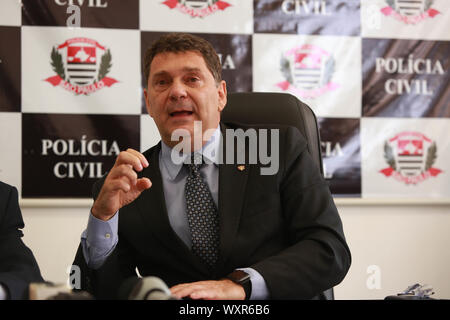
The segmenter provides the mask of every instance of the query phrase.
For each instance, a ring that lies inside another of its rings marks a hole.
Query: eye
[[[202,80],[198,75],[187,75],[184,80],[186,84],[192,87],[196,87],[199,86]]]
[[[154,80],[153,85],[156,87],[163,87],[167,86],[169,82],[168,79],[162,78],[158,78]]]

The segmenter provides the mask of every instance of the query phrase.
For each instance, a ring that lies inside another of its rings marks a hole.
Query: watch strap
[[[244,288],[245,294],[245,300],[249,300],[251,295],[251,291],[252,289],[250,275],[244,271],[242,270],[236,270],[226,276],[226,278],[234,282],[235,283],[239,284]]]

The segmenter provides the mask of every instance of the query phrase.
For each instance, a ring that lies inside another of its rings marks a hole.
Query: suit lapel
[[[143,170],[142,175],[149,178],[152,183],[152,187],[144,191],[137,200],[137,206],[143,219],[147,224],[146,229],[150,230],[167,249],[179,257],[186,258],[188,264],[194,266],[206,273],[207,269],[185,244],[176,234],[170,225],[164,195],[162,178],[159,167],[159,163],[160,143],[148,160],[150,166]]]
[[[226,158],[224,153],[223,158],[223,164],[219,164],[219,203],[220,225],[220,243],[221,263],[224,263],[231,252],[232,246],[238,230],[239,222],[242,212],[248,175],[250,167],[247,165],[243,166],[239,166],[239,164],[226,164]],[[221,123],[222,134],[223,140],[222,150],[226,150],[223,146],[226,146],[226,136],[225,131],[228,127]]]

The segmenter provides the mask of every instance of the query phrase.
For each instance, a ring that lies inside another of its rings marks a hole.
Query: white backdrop
[[[450,252],[448,248],[450,241],[450,205],[433,205],[429,204],[419,205],[342,205],[337,206],[343,221],[345,235],[352,254],[352,264],[346,278],[335,289],[335,299],[383,299],[388,295],[399,293],[414,283],[429,284],[435,289],[435,297],[450,299]],[[86,226],[89,206],[65,207],[29,207],[25,204],[23,211],[26,226],[24,241],[33,250],[45,279],[58,283],[64,283],[67,279],[66,271],[72,262],[79,243],[80,234]],[[379,288],[373,278],[374,274],[366,272],[370,266],[376,266],[380,269]]]

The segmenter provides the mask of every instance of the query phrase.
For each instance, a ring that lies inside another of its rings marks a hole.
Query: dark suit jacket
[[[17,189],[4,183],[0,182],[0,283],[6,285],[10,299],[28,299],[28,286],[30,282],[43,282],[39,268],[31,250],[24,244],[21,238],[24,235],[20,229],[24,228],[24,224],[18,202],[18,196]]]
[[[237,169],[237,164],[220,164],[219,171],[220,258],[216,268],[211,271],[193,254],[171,228],[166,210],[158,158],[160,143],[143,153],[150,164],[140,175],[148,177],[152,182],[152,187],[141,194],[135,201],[120,209],[118,245],[102,267],[94,271],[87,268],[80,246],[74,263],[82,269],[82,289],[89,291],[99,298],[116,298],[117,288],[124,279],[135,274],[136,266],[142,276],[156,276],[162,278],[170,287],[176,284],[203,280],[220,279],[239,267],[252,267],[264,277],[272,299],[309,299],[341,282],[350,267],[351,257],[344,236],[341,221],[327,185],[307,151],[305,140],[296,128],[279,126],[279,148],[280,154],[279,169],[276,175],[260,175],[261,164],[248,164],[243,171]],[[222,134],[226,128],[248,128],[242,125],[221,123]],[[102,181],[94,187],[94,198],[100,189]]]

